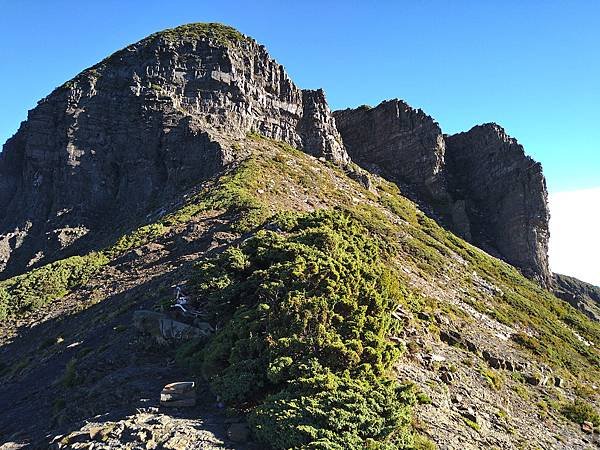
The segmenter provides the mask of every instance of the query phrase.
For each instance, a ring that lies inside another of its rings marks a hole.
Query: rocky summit
[[[551,286],[551,276],[548,263],[549,216],[546,185],[541,166],[525,154],[523,148],[497,124],[487,124],[474,127],[467,132],[449,136],[443,134],[438,124],[431,117],[399,100],[383,102],[374,108],[365,106],[335,112],[334,116],[349,155],[358,164],[403,186],[405,193],[462,237],[518,267],[527,275],[547,286]]]
[[[42,264],[105,244],[119,227],[127,227],[139,222],[183,191],[216,174],[229,164],[243,158],[243,151],[222,143],[253,132],[288,143],[309,153],[343,164],[349,160],[322,91],[300,90],[288,77],[283,67],[270,58],[264,47],[234,30],[220,25],[192,25],[153,35],[114,54],[55,90],[32,110],[15,135],[4,145],[0,161],[0,269],[5,277]]]
[[[541,165],[526,155],[521,145],[496,124],[485,124],[473,128],[467,132],[447,137],[447,161],[449,170],[450,188],[454,198],[465,201],[472,241],[484,248],[490,246],[496,249],[503,258],[547,286],[551,285],[551,276],[548,263],[549,219],[546,184]]]
[[[432,117],[398,99],[331,113],[322,90],[300,90],[263,46],[232,28],[218,24],[190,24],[156,33],[119,51],[54,90],[32,110],[0,155],[0,448],[171,449],[584,449],[600,447],[600,289],[548,270],[548,197],[541,166],[526,155],[522,146],[497,124],[478,125],[463,133],[446,135]]]

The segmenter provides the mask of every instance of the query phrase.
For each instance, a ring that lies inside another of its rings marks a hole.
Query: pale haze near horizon
[[[549,201],[551,217],[550,222],[550,242],[549,249],[550,265],[553,272],[569,275],[600,287],[600,188],[552,193],[549,197]]]

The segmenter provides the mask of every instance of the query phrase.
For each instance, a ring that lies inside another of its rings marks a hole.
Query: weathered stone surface
[[[98,421],[92,421],[83,425],[80,429],[64,435],[56,436],[49,448],[54,449],[104,449],[108,450],[127,449],[169,449],[173,450],[194,449],[202,449],[211,450],[240,448],[230,442],[226,444],[225,433],[206,423],[207,421],[197,417],[193,418],[179,417],[160,413],[156,411],[138,411],[140,412],[115,421],[103,421],[101,417],[97,417]]]
[[[178,408],[185,407],[194,407],[196,404],[196,399],[194,395],[193,397],[187,398],[178,399],[170,400],[163,400],[162,397],[160,402],[161,406]]]
[[[495,124],[485,124],[446,138],[446,157],[452,197],[456,200],[465,200],[473,243],[484,248],[492,247],[497,250],[503,259],[520,268],[529,276],[535,278],[545,285],[549,284],[551,278],[548,265],[549,215],[546,185],[540,164],[524,154],[523,148],[515,139],[508,136],[502,128]]]
[[[404,194],[419,203],[421,208],[443,222],[459,235],[495,255],[522,269],[524,273],[546,285],[550,282],[547,252],[549,235],[548,222],[547,192],[540,164],[525,155],[523,148],[498,125],[486,124],[453,136],[444,136],[439,126],[431,117],[399,100],[390,100],[372,108],[365,106],[333,112],[345,146],[352,159],[364,168],[379,173],[400,185]]]
[[[335,121],[343,139],[344,144],[352,160],[366,169],[379,173],[399,183],[406,184],[419,191],[434,196],[444,195],[443,182],[441,175],[444,164],[445,143],[439,125],[421,110],[414,109],[404,102],[397,99],[383,102],[374,108],[364,106],[354,109],[348,109],[334,112]]]
[[[188,392],[192,392],[195,387],[195,382],[191,381],[192,382],[176,382],[165,385],[163,389],[163,393],[173,393],[182,394]]]
[[[244,151],[231,144],[235,139],[254,131],[340,163],[348,160],[322,91],[301,91],[288,77],[283,67],[271,58],[263,46],[227,27],[220,25],[199,24],[186,26],[153,35],[116,53],[58,88],[31,110],[16,134],[6,142],[0,155],[0,278],[20,272],[30,264],[39,264],[105,244],[111,233],[121,226],[136,225],[159,205],[164,205],[177,194],[217,173],[230,163],[244,157]],[[235,37],[224,39],[223,34]]]
[[[315,156],[324,156],[330,160],[345,163],[349,163],[350,159],[342,143],[342,139],[336,127],[335,121],[328,107],[323,90],[302,90],[303,115],[299,125],[299,132],[302,137],[302,147],[304,151]]]
[[[590,284],[569,276],[554,273],[552,280],[553,291],[556,296],[566,301],[583,312],[593,320],[600,321],[600,287]]]
[[[195,382],[177,382],[165,385],[160,394],[160,405],[168,407],[192,407],[196,405],[196,399]]]

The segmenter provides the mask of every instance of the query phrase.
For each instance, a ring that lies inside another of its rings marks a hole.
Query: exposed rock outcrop
[[[545,285],[549,285],[551,280],[548,262],[549,216],[546,185],[541,165],[525,154],[523,147],[497,124],[486,124],[473,127],[470,131],[447,137],[447,163],[451,193],[454,199],[464,199],[469,218],[473,242],[485,248],[489,245],[495,248],[506,261],[522,269],[527,276],[535,278]]]
[[[550,281],[547,257],[548,232],[545,182],[539,165],[525,155],[521,146],[496,125],[487,124],[453,136],[444,136],[438,124],[429,116],[399,100],[385,101],[375,108],[363,107],[331,113],[322,90],[302,90],[295,86],[283,69],[260,44],[230,28],[216,24],[194,24],[158,33],[118,52],[58,88],[34,108],[16,134],[8,140],[0,157],[0,278],[11,276],[29,267],[107,244],[113,231],[139,225],[140,219],[192,186],[217,174],[247,153],[234,142],[251,131],[286,142],[313,155],[343,164],[353,161],[400,184],[405,194],[464,238],[515,265],[544,284]]]
[[[550,285],[550,274],[547,255],[549,234],[548,227],[549,214],[545,181],[540,164],[525,155],[523,148],[500,127],[494,123],[477,126],[467,132],[445,137],[439,126],[431,117],[399,100],[384,101],[376,108],[362,107],[333,112],[348,153],[352,159],[366,169],[374,170],[403,187],[403,193],[414,200],[461,236],[493,254],[520,268],[528,276],[534,278],[544,285]]]
[[[421,110],[415,110],[403,101],[397,99],[383,102],[375,108],[364,106],[354,109],[349,109],[333,112],[345,146],[353,161],[369,170],[383,175],[388,178],[434,198],[444,197],[444,182],[442,175],[444,164],[445,144],[442,132],[438,124]]]
[[[349,161],[322,91],[302,91],[289,79],[283,67],[271,58],[264,47],[231,28],[216,24],[193,24],[155,34],[116,53],[58,88],[32,110],[15,135],[7,141],[0,156],[0,279],[18,273],[29,266],[93,248],[118,228],[127,227],[186,189],[212,176],[244,155],[244,150],[236,147],[234,140],[252,131],[340,163]]]
[[[323,156],[332,161],[345,164],[351,161],[343,145],[341,137],[336,127],[335,121],[327,104],[323,90],[302,90],[303,108],[303,115],[298,128],[299,133],[302,138],[302,143],[300,147],[306,152],[315,156]]]
[[[596,321],[600,321],[600,287],[587,283],[570,276],[554,273],[552,277],[554,294],[558,297],[566,301],[583,312],[589,317]]]

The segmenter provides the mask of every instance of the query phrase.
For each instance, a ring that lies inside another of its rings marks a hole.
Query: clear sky
[[[496,121],[525,146],[527,152],[542,162],[551,194],[600,187],[600,1],[511,0],[495,1],[458,0],[362,1],[292,0],[254,1],[222,0],[0,0],[0,142],[12,135],[35,103],[52,89],[109,54],[156,31],[185,23],[216,21],[232,25],[265,45],[301,88],[323,88],[333,109],[369,104],[374,105],[387,98],[400,98],[434,116],[447,134],[468,129],[478,123]]]

